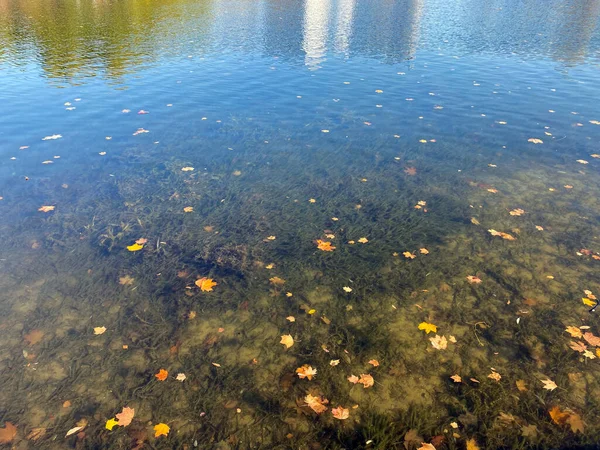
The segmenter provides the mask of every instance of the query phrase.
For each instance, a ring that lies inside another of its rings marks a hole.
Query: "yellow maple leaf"
[[[107,429],[111,431],[114,427],[119,425],[118,421],[113,418],[112,418],[108,420],[107,421],[105,427]]]
[[[170,428],[169,426],[163,423],[156,424],[153,428],[155,432],[155,437],[159,437],[159,436],[163,435],[167,436],[169,434]]]
[[[467,440],[466,443],[466,449],[469,450],[480,450],[480,449],[476,442],[472,437],[471,439]]]
[[[421,330],[425,331],[428,335],[431,332],[437,332],[437,326],[433,324],[425,322],[423,322],[418,325],[418,329]]]
[[[592,307],[596,305],[596,302],[586,297],[582,298],[582,300],[584,305]]]
[[[135,252],[140,250],[144,248],[144,245],[138,244],[139,243],[135,243],[127,247],[127,250],[131,252]]]
[[[290,335],[283,335],[282,334],[280,343],[284,345],[286,348],[290,348],[294,344],[294,340],[292,336]]]
[[[202,291],[208,292],[213,291],[213,287],[217,285],[217,284],[213,279],[204,277],[203,278],[196,280],[195,283],[201,290]]]
[[[567,326],[565,330],[567,332],[573,337],[577,338],[581,338],[583,335],[581,331],[578,327],[572,326]]]

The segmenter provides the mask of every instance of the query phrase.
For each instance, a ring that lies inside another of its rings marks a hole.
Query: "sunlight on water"
[[[0,442],[18,448],[77,449],[434,449],[595,448],[600,440],[600,326],[595,308],[600,290],[600,195],[599,30],[600,2],[574,1],[307,0],[205,0],[125,0],[82,2],[70,0],[0,0],[0,236],[1,240]]]

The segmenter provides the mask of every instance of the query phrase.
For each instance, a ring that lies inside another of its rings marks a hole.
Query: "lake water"
[[[600,311],[593,311],[600,286],[600,2],[596,0],[490,0],[485,2],[429,0],[0,0],[0,440],[18,449],[456,449],[597,448],[600,435]]]

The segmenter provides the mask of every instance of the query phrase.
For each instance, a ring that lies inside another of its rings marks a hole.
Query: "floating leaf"
[[[212,280],[214,279],[204,277],[195,281],[195,285],[199,287],[202,291],[208,292],[213,291],[213,287],[217,285],[218,284]]]
[[[462,381],[462,379],[460,375],[456,374],[449,377],[456,383],[461,383]]]
[[[588,298],[584,297],[582,300],[583,304],[590,307],[594,307],[596,304],[596,302]]]
[[[539,380],[544,384],[543,388],[551,391],[557,388],[558,387],[555,382],[549,379],[545,379],[547,380]]]
[[[331,412],[332,412],[333,417],[340,420],[344,420],[348,418],[349,416],[349,409],[344,408],[340,406],[336,408],[333,408]]]
[[[369,360],[368,363],[372,365],[374,367],[378,367],[380,365],[378,361],[379,360],[373,359]]]
[[[442,350],[447,348],[447,341],[445,337],[446,336],[440,336],[436,334],[436,336],[431,338],[429,338],[431,343],[434,348],[438,350]]]
[[[100,335],[106,332],[106,327],[102,326],[103,327],[95,327],[93,330],[95,335]]]
[[[135,243],[127,247],[127,250],[131,252],[135,252],[143,249],[145,245],[141,245],[137,243]]]
[[[122,412],[117,414],[116,415],[116,419],[118,419],[118,425],[121,426],[125,427],[129,425],[131,423],[135,413],[135,409],[128,407],[123,407]]]
[[[466,277],[467,281],[472,284],[478,284],[482,282],[483,281],[479,278],[475,276],[470,275]]]
[[[569,346],[572,349],[578,352],[582,352],[581,353],[587,350],[587,346],[583,343],[579,341],[570,341]]]
[[[163,435],[166,436],[169,434],[170,428],[167,424],[161,423],[157,424],[153,428],[155,432],[155,437],[158,437]]]
[[[164,369],[161,368],[157,374],[155,374],[155,376],[159,381],[163,381],[167,379],[168,375],[168,371]]]
[[[569,333],[572,337],[579,338],[583,337],[583,335],[581,331],[578,327],[572,326],[567,326],[565,330],[565,331]]]
[[[418,329],[426,332],[426,334],[429,334],[431,332],[437,332],[437,326],[433,324],[425,322],[423,322],[418,325]]]
[[[466,450],[480,450],[480,448],[477,444],[475,440],[473,438],[466,440]]]
[[[111,432],[114,427],[119,425],[118,421],[113,418],[112,418],[106,421],[105,428]]]
[[[325,405],[330,402],[322,396],[314,396],[310,394],[307,394],[304,399],[305,402],[315,413],[320,414],[328,409]]]
[[[306,364],[296,369],[296,373],[297,373],[299,378],[302,379],[307,378],[308,380],[312,380],[313,376],[315,376],[318,370],[312,367],[313,366],[307,365]]]
[[[38,211],[43,212],[50,212],[54,210],[55,210],[55,206],[46,205],[39,207]]]
[[[319,240],[316,241],[317,244],[317,248],[323,251],[330,252],[334,250],[335,250],[336,247],[331,245],[333,244],[332,243],[327,241],[324,241],[319,239]]]
[[[358,379],[357,383],[362,384],[365,389],[366,389],[373,386],[374,384],[374,380],[372,376],[368,374],[361,374],[359,379]]]
[[[436,450],[436,447],[430,443],[426,443],[422,442],[421,445],[417,450]]]
[[[282,344],[287,348],[289,348],[294,345],[294,340],[292,336],[290,335],[282,335],[281,338],[280,344]]]
[[[543,141],[540,139],[534,138],[530,138],[529,140],[528,138],[528,142],[530,142],[536,144],[543,144]]]
[[[10,422],[5,422],[5,424],[4,428],[0,428],[0,444],[3,444],[11,442],[16,436],[17,434],[17,427],[15,426]]]
[[[181,382],[185,381],[187,377],[186,376],[184,373],[178,373],[176,377],[176,380]]]
[[[589,344],[596,347],[600,347],[600,337],[595,336],[595,335],[590,332],[587,332],[583,334],[584,341],[585,340]]]

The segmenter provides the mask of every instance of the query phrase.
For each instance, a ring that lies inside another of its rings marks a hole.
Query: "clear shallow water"
[[[17,426],[12,442],[19,448],[189,448],[416,448],[426,441],[438,448],[465,448],[468,441],[485,448],[589,448],[599,441],[598,317],[582,302],[598,293],[599,158],[598,69],[600,4],[596,2],[415,2],[309,1],[301,2],[78,2],[0,1],[0,151],[1,323],[2,421]],[[126,406],[136,409],[132,424],[108,431],[104,425]],[[319,415],[306,405],[307,394],[329,400]],[[318,370],[314,379],[299,379],[295,370],[306,364]],[[213,291],[203,292],[194,282],[204,277],[216,280]],[[365,388],[347,378],[371,374],[375,385]],[[168,436],[153,437],[158,422],[171,426]],[[332,409],[348,408],[348,419],[337,420]],[[448,347],[438,351],[429,339],[437,335]],[[139,238],[148,239],[140,251],[127,250]],[[331,242],[333,252],[319,250],[316,240]],[[279,341],[286,334],[296,341],[288,350]],[[438,326],[429,334],[417,327],[424,322]],[[170,373],[164,382],[154,377],[162,368]],[[544,389],[544,380],[556,382],[557,389]],[[66,438],[68,429],[84,425],[83,429]]]

